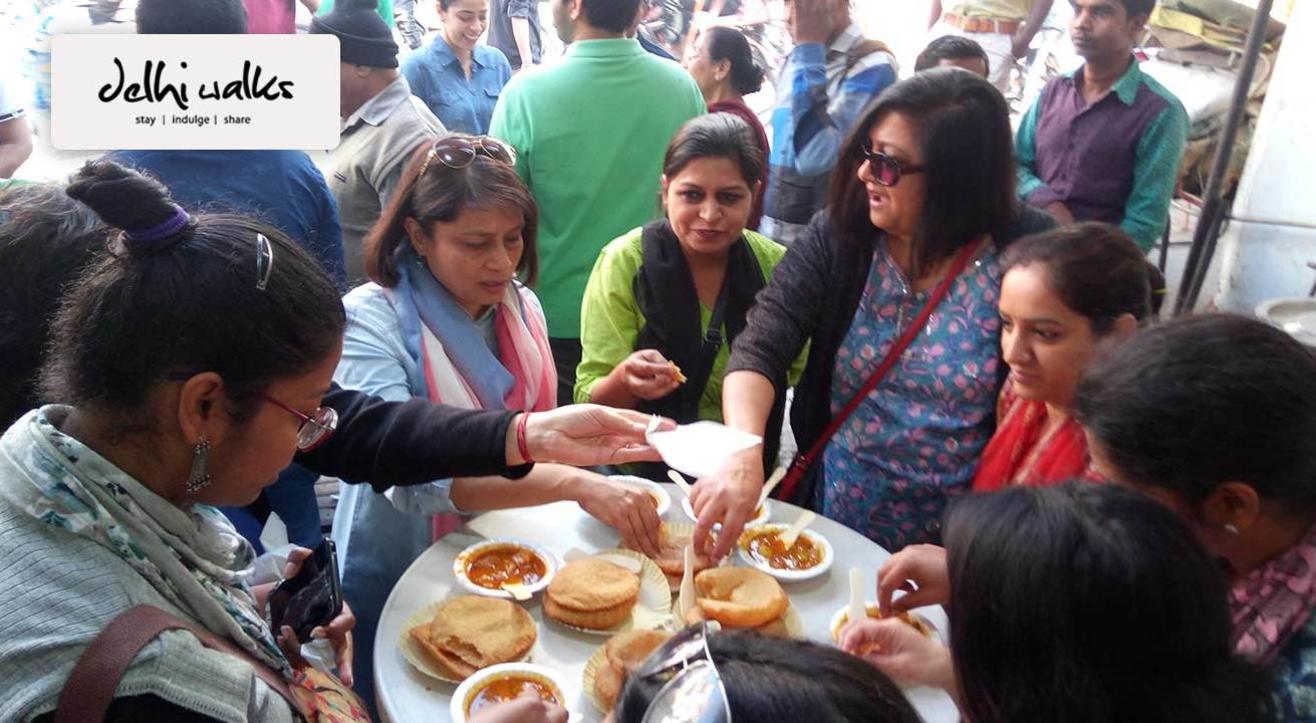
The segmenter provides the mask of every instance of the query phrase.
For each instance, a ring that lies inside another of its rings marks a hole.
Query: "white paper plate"
[[[667,465],[697,479],[712,476],[721,466],[724,461],[733,454],[761,443],[763,438],[711,421],[700,421],[692,424],[682,425],[673,430],[654,432],[645,435],[650,444],[656,448]]]
[[[642,487],[653,496],[657,503],[656,513],[661,517],[666,514],[671,505],[671,497],[667,490],[660,485],[650,480],[640,477],[628,475],[612,475],[607,478],[612,481]]]
[[[791,527],[787,524],[774,523],[756,527],[743,533],[737,545],[737,549],[740,559],[750,566],[768,574],[782,582],[796,582],[815,578],[829,571],[834,561],[835,554],[831,543],[820,533],[808,528],[801,531],[801,537],[806,538],[816,546],[821,547],[823,554],[822,561],[813,567],[802,570],[788,570],[775,568],[751,555],[745,546],[751,535],[756,535],[771,530],[785,531]]]
[[[843,626],[848,623],[849,611],[848,605],[840,608],[832,616],[829,625],[829,631],[832,642],[839,645],[839,634]],[[940,640],[940,631],[925,617],[917,613],[907,613],[926,629],[921,630],[927,637]],[[875,601],[867,601],[865,605],[868,611],[869,616],[880,619],[881,615],[873,615],[879,608],[879,603]]]
[[[662,629],[671,626],[671,602],[672,596],[667,578],[653,561],[641,553],[625,549],[606,550],[598,554],[617,555],[637,560],[641,562],[640,587],[637,601],[629,618],[618,625],[611,628],[600,630],[583,628],[567,624],[551,618],[546,613],[544,618],[555,625],[593,635],[611,636],[624,631],[636,629]]]
[[[419,625],[425,624],[432,620],[439,606],[448,601],[442,600],[419,610],[407,619],[398,640],[398,647],[404,659],[418,671],[432,678],[449,683],[460,683],[461,681],[452,677],[434,664],[421,646],[410,636],[410,630]],[[515,663],[533,660],[540,654],[538,636],[535,643],[528,652]]]
[[[459,585],[467,592],[481,596],[514,599],[510,593],[500,589],[485,588],[472,582],[467,576],[466,569],[468,561],[476,557],[483,552],[492,548],[515,546],[529,549],[540,557],[545,563],[546,571],[544,577],[532,585],[526,586],[532,595],[546,588],[556,573],[559,566],[557,557],[540,546],[524,541],[508,539],[495,539],[476,543],[468,547],[458,554],[453,563],[453,573]]]
[[[765,523],[770,519],[772,502],[770,499],[764,501],[757,515],[746,523],[745,527],[751,527],[760,525]],[[692,505],[688,497],[683,495],[681,505],[684,512],[690,520],[697,522],[697,516],[694,512]],[[713,529],[720,529],[720,523],[714,525]]]
[[[553,687],[561,705],[565,708],[570,708],[570,703],[565,694],[567,687],[561,675],[553,669],[544,666],[527,663],[508,663],[488,667],[476,673],[458,686],[452,697],[450,705],[450,716],[453,723],[464,723],[468,722],[467,711],[469,701],[487,680],[512,674],[529,674],[546,681]]]

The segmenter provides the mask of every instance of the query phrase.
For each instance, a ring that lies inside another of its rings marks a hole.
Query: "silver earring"
[[[211,445],[208,439],[203,438],[194,446],[194,456],[185,490],[189,494],[194,495],[209,485],[212,480],[209,470],[209,454]]]
[[[1222,527],[1228,534],[1237,536],[1240,532],[1238,527],[1231,523],[1227,523]]]

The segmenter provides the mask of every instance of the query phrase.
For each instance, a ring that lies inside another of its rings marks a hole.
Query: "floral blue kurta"
[[[824,482],[819,488],[822,513],[856,530],[892,552],[910,544],[939,540],[939,522],[949,499],[967,489],[982,451],[991,434],[1001,374],[998,300],[1002,272],[995,246],[990,246],[965,270],[898,363],[833,438],[824,455]],[[909,323],[913,322],[933,292],[911,293],[903,274],[879,244],[854,320],[836,355],[831,392],[831,410],[834,415],[854,396]]]

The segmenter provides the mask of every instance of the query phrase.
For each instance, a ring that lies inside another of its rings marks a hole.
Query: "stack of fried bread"
[[[571,562],[560,569],[546,590],[543,605],[544,612],[548,617],[570,626],[592,630],[605,630],[615,627],[628,619],[638,599],[640,587],[640,577],[623,567],[597,558],[586,558]]]
[[[646,630],[625,631],[612,637],[604,646],[604,659],[597,670],[594,682],[594,692],[605,712],[613,709],[628,676],[635,671],[648,656],[671,636],[669,632]]]
[[[430,622],[416,626],[408,632],[424,651],[428,658],[445,676],[458,681],[463,680],[483,668],[497,664],[521,660],[527,655],[537,639],[537,631],[533,619],[523,608],[505,599],[468,595],[449,600],[439,606]]]
[[[788,636],[784,618],[789,606],[789,600],[779,583],[772,577],[756,569],[733,567],[716,567],[699,572],[694,579],[697,598],[695,606],[690,609],[687,622],[692,623],[704,619],[716,620],[724,628],[747,629],[767,635],[782,637]]]
[[[693,528],[683,528],[675,531],[665,523],[660,530],[660,548],[659,555],[653,559],[668,580],[670,586],[673,591],[678,590],[684,573],[684,548],[693,545]],[[712,562],[706,556],[695,553],[694,558],[694,573],[698,573],[712,566]]]

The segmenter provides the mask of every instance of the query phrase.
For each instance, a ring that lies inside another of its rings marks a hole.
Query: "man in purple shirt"
[[[1021,122],[1016,139],[1019,168],[1019,195],[1030,204],[1046,210],[1063,223],[1093,220],[1120,225],[1144,250],[1150,250],[1164,231],[1190,122],[1180,100],[1152,78],[1142,73],[1132,50],[1155,4],[1155,0],[1070,0],[1075,12],[1069,29],[1077,52],[1086,61],[1078,70],[1050,82]]]

